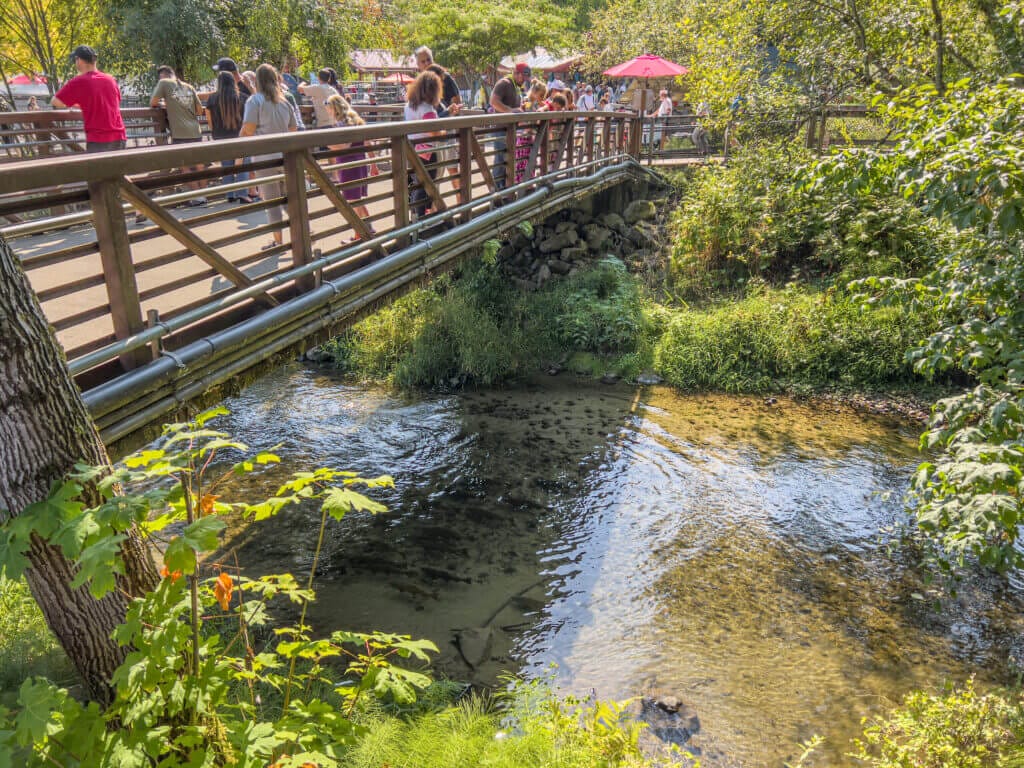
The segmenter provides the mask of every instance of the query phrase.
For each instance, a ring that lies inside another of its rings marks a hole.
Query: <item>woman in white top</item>
[[[409,84],[407,91],[407,100],[404,110],[404,120],[436,120],[439,116],[439,108],[442,92],[442,83],[440,78],[428,69],[419,74],[413,82]],[[437,160],[434,144],[423,139],[443,134],[439,131],[410,134],[408,138],[414,144],[414,149],[424,163],[431,178],[436,179],[436,168],[431,167]],[[423,202],[427,195],[415,174],[410,173],[410,182],[412,211],[420,217],[426,213],[427,207]]]
[[[241,137],[261,136],[297,130],[297,124],[294,112],[282,91],[277,71],[271,64],[261,64],[255,74],[257,90],[245,103],[243,122],[240,132]],[[260,193],[264,200],[284,197],[284,182],[276,181],[260,185]],[[268,223],[279,225],[283,222],[283,206],[273,205],[267,209]],[[279,227],[272,231],[273,241],[263,246],[263,250],[280,246],[283,241],[283,230]],[[273,176],[281,172],[280,168],[272,167],[256,171],[257,178]],[[276,154],[266,154],[253,157],[254,163],[281,157]]]
[[[651,117],[668,117],[672,115],[673,109],[673,104],[667,90],[662,89],[659,93],[660,102],[658,108],[647,116]]]

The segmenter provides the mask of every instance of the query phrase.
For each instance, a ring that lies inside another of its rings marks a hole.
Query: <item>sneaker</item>
[[[279,244],[275,241],[270,241],[272,242],[267,243],[260,248],[261,251],[266,251],[278,247]]]
[[[192,199],[187,202],[187,207],[202,207],[207,206],[208,202],[207,198],[202,197]]]
[[[134,219],[134,224],[139,225],[143,224],[147,221],[147,217],[141,213],[137,213]]]

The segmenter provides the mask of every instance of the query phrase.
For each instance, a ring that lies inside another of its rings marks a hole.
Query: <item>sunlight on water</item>
[[[826,753],[836,766],[863,716],[887,711],[906,691],[976,674],[984,683],[1006,680],[1020,613],[1017,593],[1002,594],[995,584],[969,583],[939,610],[911,596],[926,591],[906,554],[890,553],[879,531],[903,519],[901,496],[917,458],[915,430],[828,406],[725,396],[682,396],[664,388],[607,387],[560,376],[514,390],[406,398],[344,384],[322,373],[292,367],[260,382],[226,404],[234,411],[225,427],[254,448],[281,444],[285,463],[233,490],[248,499],[270,494],[287,473],[325,465],[396,477],[396,490],[382,498],[392,511],[376,518],[354,515],[331,527],[317,578],[318,600],[310,617],[317,628],[383,629],[432,638],[442,650],[435,667],[440,674],[492,684],[502,670],[517,669],[543,675],[553,661],[563,690],[621,698],[652,691],[673,693],[697,710],[703,727],[693,741],[708,766],[776,767],[796,753],[796,743],[818,732],[828,738]],[[233,533],[241,562],[252,572],[309,571],[318,517],[315,510],[303,510]]]

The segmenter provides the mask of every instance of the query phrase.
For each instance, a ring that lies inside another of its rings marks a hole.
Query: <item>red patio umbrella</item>
[[[602,74],[612,77],[630,77],[647,79],[654,78],[680,76],[690,73],[688,68],[652,54],[644,54],[624,63],[614,66],[607,70]],[[647,105],[647,89],[641,89],[639,116],[643,126]],[[653,150],[654,138],[654,129],[652,124],[650,131],[651,140],[650,145]],[[641,128],[642,136],[645,130]]]
[[[624,63],[614,66],[607,70],[602,74],[612,77],[626,77],[651,78],[670,77],[684,75],[690,73],[688,68],[652,54],[644,54]]]

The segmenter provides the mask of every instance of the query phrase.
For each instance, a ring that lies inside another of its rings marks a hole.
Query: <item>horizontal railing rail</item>
[[[85,152],[85,135],[81,112],[77,110],[40,110],[0,113],[0,164],[25,159]],[[169,140],[167,115],[164,107],[127,107],[120,110],[126,128],[127,146],[135,147],[167,144]],[[352,108],[368,122],[390,122],[403,120],[404,104],[354,104]],[[314,107],[310,104],[304,104],[299,107],[306,127],[314,124]],[[205,114],[198,117],[204,137],[211,137]]]
[[[13,246],[63,346],[79,385],[87,391],[160,359],[174,361],[177,350],[315,291],[321,286],[437,236],[447,228],[466,225],[497,208],[528,198],[542,187],[565,180],[586,187],[590,177],[639,157],[640,133],[636,116],[597,112],[483,115],[414,122],[382,122],[353,127],[35,159],[5,164],[0,175],[0,232]]]

